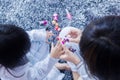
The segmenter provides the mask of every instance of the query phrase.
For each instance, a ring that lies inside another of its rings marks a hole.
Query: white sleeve
[[[77,67],[77,71],[81,77],[82,79],[83,80],[98,80],[96,79],[90,75],[89,71],[86,67],[85,69],[85,65],[82,60],[76,67]]]
[[[48,58],[46,58],[42,61],[41,62],[37,62],[33,67],[29,68],[27,73],[28,79],[29,80],[43,80],[48,74],[53,67],[54,65],[58,60],[53,58],[50,58],[49,54],[47,57]]]
[[[47,76],[44,80],[62,80],[65,75],[65,74],[62,73],[54,66]]]
[[[75,64],[71,62],[67,61],[68,64],[73,72],[77,72],[77,68]]]
[[[46,41],[46,30],[44,29],[33,29],[35,30],[27,31],[26,31],[28,34],[32,42],[33,41]]]

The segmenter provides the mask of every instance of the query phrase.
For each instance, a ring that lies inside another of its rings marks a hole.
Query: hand
[[[71,70],[69,65],[66,63],[56,63],[55,65],[57,69],[62,70]]]
[[[50,44],[51,42],[48,41],[49,38],[54,35],[52,32],[53,31],[46,31],[46,43]]]
[[[70,37],[68,38],[70,42],[80,43],[79,42],[82,34],[82,30],[76,28],[72,28],[68,34],[66,35]]]
[[[54,58],[59,58],[64,52],[64,50],[61,43],[58,41],[56,45],[54,46],[52,42],[51,52],[50,56]]]
[[[73,63],[76,65],[80,63],[80,59],[73,53],[67,48],[64,46],[63,46],[65,53],[64,54],[60,56],[60,60],[61,59],[72,62]]]
[[[46,40],[48,40],[51,36],[55,35],[51,32],[53,31],[46,31]]]

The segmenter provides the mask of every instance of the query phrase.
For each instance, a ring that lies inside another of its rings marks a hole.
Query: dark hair
[[[21,28],[14,25],[8,25],[10,24],[4,25],[5,24],[0,24],[0,64],[6,67],[7,68],[11,68],[16,67],[16,66],[25,55],[29,50],[30,48],[30,44],[31,46],[30,40],[28,35],[25,31],[25,30]]]
[[[82,34],[81,40],[79,44],[82,53],[81,54],[84,60],[87,65],[87,66],[90,71],[90,73],[96,76],[101,80],[120,80],[120,16],[107,16],[102,18],[101,18],[95,21],[92,21],[85,29]]]

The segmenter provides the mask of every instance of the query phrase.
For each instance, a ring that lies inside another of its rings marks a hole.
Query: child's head
[[[82,52],[81,54],[83,57],[91,73],[96,76],[101,80],[120,80],[120,16],[107,16],[92,22],[86,27],[82,34],[81,40],[79,46],[80,44],[81,52]]]
[[[0,24],[0,64],[8,68],[11,68],[16,67],[17,63],[19,63],[21,59],[25,56],[25,54],[29,51],[31,43],[30,42],[29,36],[28,35],[25,31],[25,30],[21,28],[14,25],[4,25]]]

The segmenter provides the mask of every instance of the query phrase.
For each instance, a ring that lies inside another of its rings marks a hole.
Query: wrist
[[[50,55],[51,58],[59,58],[57,56],[52,53]]]
[[[54,58],[56,57],[52,54],[50,54],[51,59],[52,58]]]
[[[79,44],[80,40],[80,37],[78,37],[75,42]]]
[[[74,58],[73,61],[74,64],[77,65],[80,63],[80,59],[78,58]]]

